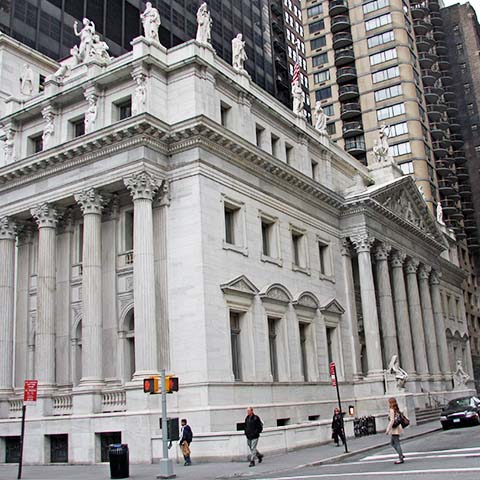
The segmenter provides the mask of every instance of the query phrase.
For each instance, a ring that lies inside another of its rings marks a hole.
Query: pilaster
[[[439,364],[441,372],[445,375],[447,375],[451,373],[448,348],[446,336],[446,332],[440,289],[440,277],[441,273],[433,269],[430,276],[431,295],[434,323],[438,348]]]

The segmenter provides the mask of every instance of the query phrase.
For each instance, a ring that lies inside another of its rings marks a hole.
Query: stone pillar
[[[388,261],[388,256],[392,247],[384,243],[380,243],[375,250],[377,284],[380,313],[380,318],[382,329],[383,344],[385,365],[388,365],[393,355],[398,355],[397,335],[395,321],[395,317],[390,280]]]
[[[37,223],[39,231],[38,254],[37,299],[37,318],[35,336],[35,374],[41,386],[50,387],[55,383],[55,314],[56,260],[56,227],[58,219],[58,211],[52,205],[45,203],[35,208],[31,212]]]
[[[412,333],[415,359],[416,369],[417,373],[423,375],[428,374],[428,367],[426,353],[422,314],[417,279],[417,271],[419,264],[418,260],[410,258],[406,263],[406,271],[409,313]]]
[[[446,336],[446,331],[443,313],[442,302],[440,290],[440,272],[433,270],[430,276],[431,296],[433,311],[433,316],[436,334],[440,369],[443,374],[450,374],[451,372],[448,348]]]
[[[419,284],[423,321],[426,347],[427,351],[428,364],[430,373],[436,375],[440,374],[439,360],[438,356],[436,334],[433,315],[432,304],[430,293],[429,280],[431,270],[431,266],[429,266],[422,264],[419,269]]]
[[[357,253],[360,282],[361,297],[366,345],[368,366],[368,375],[381,375],[383,372],[383,368],[381,347],[376,300],[370,252],[371,246],[374,242],[374,238],[369,236],[367,232],[359,235],[352,236],[351,240]]]
[[[355,298],[354,281],[353,277],[350,242],[344,238],[341,248],[343,276],[345,284],[345,296],[346,300],[345,304],[347,327],[352,359],[352,371],[353,379],[358,379],[361,374],[360,347],[358,336],[357,311],[356,312]]]
[[[14,325],[15,279],[15,251],[16,247],[15,243],[16,225],[14,221],[6,216],[0,219],[0,257],[1,261],[0,276],[0,350],[1,354],[0,365],[0,396],[7,393],[12,390],[13,358]]]
[[[140,172],[125,179],[124,183],[132,195],[134,206],[134,276],[135,352],[135,359],[136,371],[133,379],[140,379],[147,375],[158,373],[157,356],[157,339],[154,258],[153,223],[152,204],[155,193],[159,187],[157,182],[148,172]]]
[[[391,259],[392,276],[395,314],[397,323],[397,330],[400,358],[400,365],[410,374],[415,374],[415,365],[412,341],[412,336],[409,315],[409,310],[405,285],[405,280],[403,270],[403,265],[406,258],[405,254],[397,251],[392,254]]]
[[[104,199],[95,189],[89,188],[75,195],[75,199],[79,204],[84,216],[83,238],[82,273],[82,375],[79,386],[99,386],[103,385],[102,338],[103,333],[102,318],[102,273],[101,250],[101,217]]]

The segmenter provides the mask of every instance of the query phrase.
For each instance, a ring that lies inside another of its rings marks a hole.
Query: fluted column
[[[41,385],[52,386],[55,382],[55,299],[56,277],[56,227],[58,219],[58,210],[50,205],[45,203],[35,208],[31,212],[37,223],[39,231],[38,252],[37,297],[37,319],[35,335],[35,375]]]
[[[414,350],[416,369],[417,373],[422,374],[428,374],[428,367],[426,353],[422,314],[418,286],[417,275],[417,271],[419,264],[418,260],[412,259],[410,258],[406,263],[406,272],[409,312]]]
[[[135,361],[136,371],[133,378],[141,378],[145,375],[154,373],[158,371],[157,358],[157,338],[155,288],[153,226],[152,203],[158,187],[157,181],[145,171],[126,178],[124,182],[131,194],[134,205],[134,250],[133,254],[134,260],[134,304],[135,326]]]
[[[388,364],[393,355],[398,355],[397,335],[396,330],[395,319],[388,263],[388,256],[391,250],[391,246],[381,243],[375,249],[376,270],[378,295],[380,311],[380,318],[382,329],[383,344],[385,364]]]
[[[431,270],[431,266],[422,264],[419,269],[418,275],[419,277],[419,284],[424,330],[428,362],[429,370],[431,374],[440,374],[439,360],[438,356],[436,334],[434,322],[431,297],[430,295],[429,280]]]
[[[431,294],[434,324],[435,325],[436,337],[438,348],[439,363],[440,369],[443,374],[447,374],[451,373],[448,348],[446,336],[445,322],[444,321],[441,295],[440,290],[440,272],[433,270],[430,276]]]
[[[0,257],[1,261],[0,274],[0,350],[1,354],[0,361],[0,394],[6,393],[12,389],[12,379],[14,327],[14,293],[15,271],[15,234],[16,226],[13,220],[7,217],[2,217],[0,220]]]
[[[374,283],[370,252],[371,246],[374,242],[374,238],[365,233],[350,237],[354,247],[357,252],[359,273],[362,308],[367,353],[368,371],[369,375],[379,374],[383,372],[383,368],[379,327]]]
[[[78,193],[75,197],[80,206],[84,216],[83,233],[82,278],[82,377],[79,385],[98,385],[103,383],[102,340],[103,329],[102,314],[102,282],[101,247],[101,217],[104,199],[95,189],[91,188]]]
[[[412,337],[409,315],[409,311],[403,269],[403,265],[406,258],[406,254],[396,251],[391,256],[392,279],[393,287],[395,316],[397,323],[397,333],[400,357],[400,365],[410,374],[415,373],[415,363],[413,350]]]

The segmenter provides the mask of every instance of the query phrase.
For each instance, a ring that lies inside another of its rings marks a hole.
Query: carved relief
[[[315,296],[312,293],[308,292],[303,292],[298,298],[298,299],[293,302],[294,306],[298,306],[310,309],[316,309],[319,307],[319,303]]]
[[[242,275],[242,276],[236,278],[230,282],[222,285],[220,287],[224,293],[237,293],[250,295],[252,296],[258,294],[258,289],[246,276]]]
[[[15,236],[17,227],[15,222],[9,217],[0,217],[0,240],[15,240]]]
[[[387,198],[383,205],[390,210],[400,217],[408,221],[421,230],[426,231],[427,229],[424,221],[420,214],[416,210],[411,200],[406,193],[403,191],[395,194]]]

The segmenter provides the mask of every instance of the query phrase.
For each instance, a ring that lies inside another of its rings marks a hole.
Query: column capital
[[[105,203],[105,199],[103,195],[99,193],[96,189],[92,188],[88,188],[74,195],[75,200],[79,205],[82,211],[83,215],[92,214],[101,215]]]
[[[158,181],[151,176],[148,172],[144,171],[132,175],[124,179],[124,183],[131,195],[134,201],[140,199],[145,199],[153,201],[155,194],[159,187]]]
[[[419,278],[423,280],[427,280],[429,279],[432,268],[430,265],[428,265],[421,263],[418,270],[419,276]]]
[[[365,252],[369,252],[376,238],[372,236],[370,236],[367,232],[354,235],[350,236],[350,239],[353,245],[353,246],[357,253]]]
[[[28,221],[29,222],[23,222],[18,224],[16,229],[17,241],[19,245],[24,245],[31,242],[33,237],[33,233],[35,228],[33,223]]]
[[[387,260],[392,248],[391,245],[389,245],[383,242],[381,242],[375,247],[374,252],[374,256],[375,260],[380,261],[385,261]]]
[[[58,222],[59,218],[59,210],[55,207],[48,203],[44,203],[31,209],[31,213],[35,220],[39,228],[47,227],[50,228],[55,228]]]
[[[0,240],[15,240],[16,230],[17,232],[17,227],[16,223],[12,218],[8,217],[0,217]]]
[[[442,275],[440,271],[435,269],[432,269],[430,277],[430,284],[433,285],[439,285],[441,276]]]
[[[402,252],[398,251],[394,251],[391,256],[391,266],[394,268],[399,268],[403,267],[403,265],[406,259],[406,254]]]
[[[344,238],[342,239],[341,240],[341,245],[340,249],[341,253],[342,256],[346,256],[350,257],[352,252],[351,253],[352,246],[350,241],[348,238]]]
[[[406,272],[408,274],[416,274],[420,263],[417,259],[411,258],[410,258],[405,262]]]

